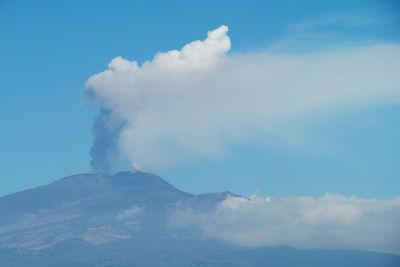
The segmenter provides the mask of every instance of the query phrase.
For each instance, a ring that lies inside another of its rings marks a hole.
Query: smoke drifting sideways
[[[322,114],[362,107],[400,103],[400,44],[387,43],[331,48],[323,50],[294,53],[263,51],[228,54],[231,46],[227,25],[208,32],[206,39],[188,43],[179,50],[173,50],[156,54],[153,59],[142,64],[119,57],[114,58],[108,65],[108,69],[89,78],[86,83],[86,92],[101,110],[94,124],[94,142],[91,151],[93,170],[103,172],[111,171],[115,157],[125,157],[135,169],[152,171],[198,161],[220,159],[231,146],[248,142],[264,144],[268,138],[288,139],[286,146],[293,143],[294,127],[310,114]]]

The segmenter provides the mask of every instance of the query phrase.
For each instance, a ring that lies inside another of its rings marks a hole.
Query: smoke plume
[[[110,159],[115,154],[125,155],[135,168],[150,170],[206,159],[210,160],[222,157],[231,144],[260,141],[271,136],[285,137],[288,127],[294,122],[298,123],[309,114],[339,111],[343,109],[400,102],[400,46],[396,44],[381,44],[345,47],[312,52],[294,53],[275,53],[267,51],[230,55],[231,42],[227,34],[228,27],[222,26],[209,32],[204,40],[191,42],[179,49],[156,54],[153,59],[142,64],[119,57],[114,58],[108,65],[108,69],[89,78],[86,84],[86,90],[102,110],[94,125],[95,140],[91,151],[93,169],[107,171],[110,167]]]
[[[111,172],[113,159],[118,158],[119,154],[118,147],[117,145],[120,132],[123,130],[124,123],[122,119],[117,117],[109,110],[101,108],[99,115],[95,119],[93,127],[94,138],[93,145],[90,151],[91,158],[92,158],[90,163],[93,171],[103,173],[107,173]]]

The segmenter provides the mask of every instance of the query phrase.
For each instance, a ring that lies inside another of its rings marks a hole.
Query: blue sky
[[[0,139],[2,175],[0,182],[0,195],[44,184],[67,175],[89,171],[89,152],[92,142],[91,127],[98,110],[88,105],[83,93],[85,81],[93,74],[102,71],[112,58],[120,56],[141,62],[152,58],[155,53],[181,47],[192,40],[203,39],[206,32],[223,24],[228,25],[232,45],[231,54],[256,51],[285,42],[285,50],[317,50],[325,47],[372,43],[393,43],[399,41],[399,6],[393,1],[337,1],[330,3],[319,1],[306,1],[299,5],[297,1],[217,1],[204,1],[184,4],[179,1],[101,1],[91,2],[66,1],[56,3],[52,1],[1,1],[0,6],[0,56],[3,62],[0,66],[1,93],[0,98],[2,130]],[[296,131],[303,136],[302,149],[288,148],[277,145],[262,147],[250,143],[231,146],[225,157],[217,160],[203,160],[193,164],[160,170],[159,174],[181,189],[196,193],[228,190],[247,195],[257,192],[273,195],[321,195],[328,192],[369,197],[391,197],[399,194],[400,182],[400,104],[393,103],[387,105],[369,106],[333,114],[316,115],[310,118]],[[361,23],[322,23],[327,18],[359,18],[363,18]],[[299,31],[306,34],[296,35]]]

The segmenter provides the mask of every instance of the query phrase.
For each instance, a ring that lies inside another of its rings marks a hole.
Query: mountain
[[[177,205],[190,207],[200,210],[211,210],[230,193],[229,192],[194,195],[179,190],[156,175],[142,172],[120,172],[112,176],[100,174],[82,174],[66,177],[48,185],[13,194],[0,198],[0,247],[17,249],[38,250],[49,248],[63,241],[79,239],[94,245],[103,244],[115,241],[136,238],[156,238],[178,234],[167,227],[167,221],[170,210],[175,209]]]
[[[274,248],[244,249],[213,240],[207,240],[195,229],[176,229],[168,226],[168,219],[172,211],[183,207],[201,211],[213,211],[228,195],[239,196],[229,192],[213,193],[195,195],[183,192],[154,174],[142,172],[120,172],[114,175],[94,174],[81,174],[66,177],[47,185],[16,193],[0,198],[0,266],[191,266],[399,266],[400,256],[380,253],[353,251],[299,250],[288,248]]]

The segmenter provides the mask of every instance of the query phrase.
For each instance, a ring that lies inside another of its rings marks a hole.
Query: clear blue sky
[[[303,21],[333,16],[361,14],[376,21],[368,25],[349,27],[337,26],[322,30],[329,31],[338,42],[395,42],[400,39],[398,14],[400,6],[396,1],[302,1],[252,1],[130,1],[4,1],[0,2],[0,119],[0,164],[1,168],[0,195],[6,194],[44,184],[67,175],[89,171],[89,151],[92,143],[91,128],[97,110],[88,106],[83,95],[83,86],[88,77],[104,69],[109,60],[117,56],[143,61],[149,59],[157,52],[178,48],[190,41],[203,38],[206,32],[222,24],[228,24],[233,45],[231,53],[260,50],[284,38],[292,26]],[[232,147],[227,157],[217,162],[205,161],[189,166],[163,170],[159,174],[181,189],[194,193],[229,190],[248,196],[257,191],[264,195],[320,195],[328,192],[369,197],[391,197],[400,194],[400,105],[395,104],[387,106],[376,106],[311,120],[305,129],[307,152],[271,146],[266,149],[253,145]]]

